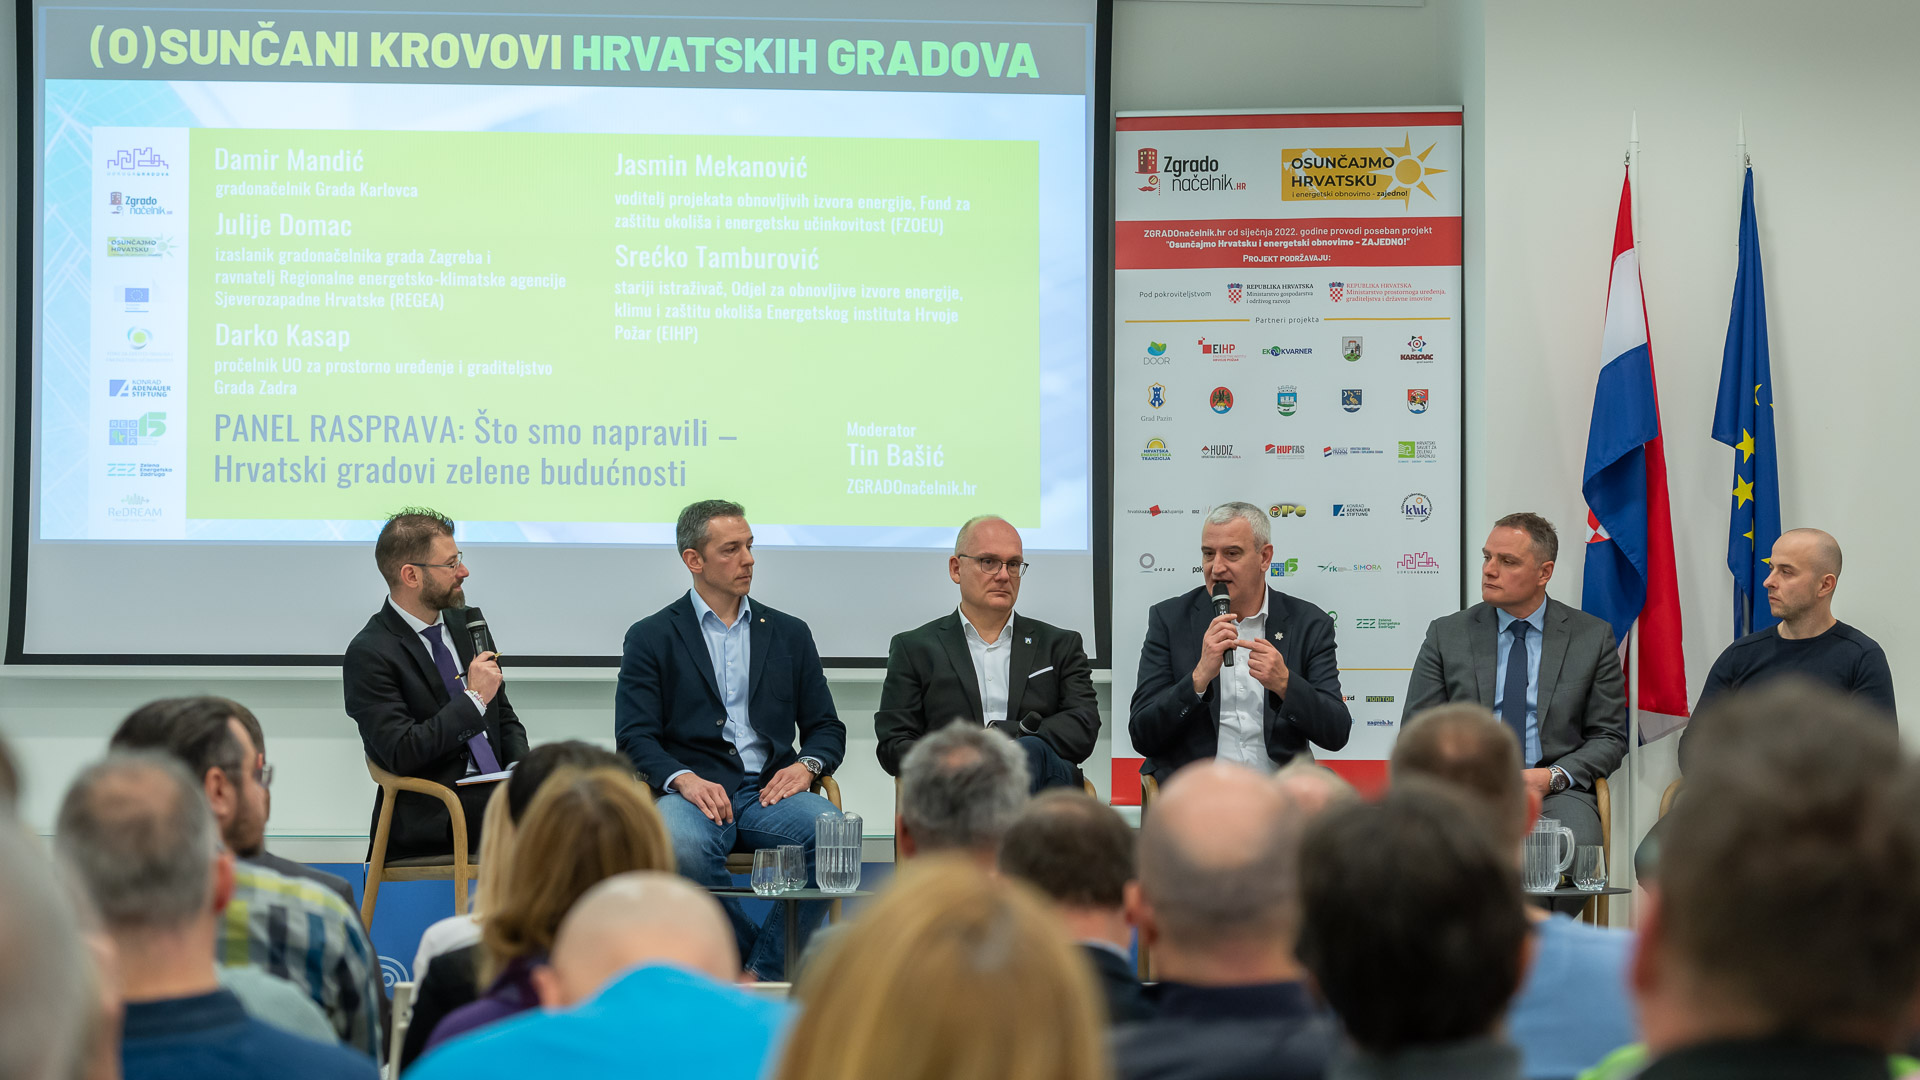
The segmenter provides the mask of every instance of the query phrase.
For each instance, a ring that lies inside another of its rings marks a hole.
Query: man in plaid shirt
[[[256,966],[297,986],[322,1008],[342,1041],[380,1060],[378,959],[355,911],[323,885],[248,863],[236,862],[234,895],[224,912],[216,959],[224,966]],[[151,702],[128,716],[110,741],[115,750],[153,750],[179,759],[202,784],[227,847],[239,852],[258,849],[265,826],[269,770],[243,725],[232,714],[232,704],[220,698],[178,698]]]

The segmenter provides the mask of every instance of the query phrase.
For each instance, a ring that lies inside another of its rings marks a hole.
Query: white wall
[[[1830,528],[1848,550],[1838,612],[1886,645],[1901,689],[1919,693],[1896,556],[1916,517],[1903,496],[1899,432],[1916,389],[1907,316],[1920,275],[1904,246],[1920,222],[1909,179],[1920,174],[1920,142],[1912,137],[1920,77],[1904,52],[1920,35],[1920,8],[1892,0],[1809,5],[1778,0],[1700,0],[1684,5],[1638,0],[1436,0],[1423,7],[1118,2],[1115,15],[1115,109],[1467,105],[1467,348],[1470,521],[1528,506],[1561,524],[1566,551],[1553,593],[1578,603],[1583,509],[1578,491],[1628,116],[1640,112],[1642,256],[1667,435],[1691,684],[1696,691],[1731,627],[1723,554],[1730,451],[1707,438],[1731,288],[1740,183],[1732,136],[1743,111],[1755,160],[1770,299],[1784,521]],[[370,791],[333,673],[144,675],[0,673],[0,726],[29,765],[29,819],[44,827],[66,779],[128,709],[151,696],[207,690],[246,700],[261,713],[278,770],[275,833],[346,837],[324,848],[277,846],[299,856],[353,858],[363,840]],[[569,736],[611,740],[611,673],[514,674],[513,693],[536,741]],[[851,804],[880,832],[891,822],[891,787],[873,763],[871,725],[878,673],[845,673],[833,686],[852,739],[843,779]],[[1643,752],[1638,809],[1642,829],[1671,770],[1670,741]],[[0,28],[0,64],[12,62],[11,22]],[[1105,760],[1088,769],[1105,791]],[[11,452],[10,408],[0,450]]]

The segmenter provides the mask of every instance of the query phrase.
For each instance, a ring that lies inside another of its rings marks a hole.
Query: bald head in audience
[[[1287,800],[1296,815],[1302,815],[1310,819],[1318,816],[1326,810],[1359,799],[1358,793],[1351,783],[1329,768],[1303,758],[1297,758],[1276,772],[1272,782]]]
[[[1519,744],[1512,731],[1487,708],[1474,703],[1452,703],[1418,712],[1403,728],[1391,755],[1391,778],[1396,784],[1407,778],[1418,777],[1450,783],[1492,813],[1501,838],[1518,847],[1540,813],[1542,798],[1523,780]]]
[[[1292,981],[1302,976],[1293,952],[1299,914],[1297,863],[1301,831],[1313,808],[1310,800],[1297,806],[1287,790],[1259,772],[1229,762],[1206,761],[1184,768],[1165,785],[1142,826],[1138,847],[1139,880],[1128,889],[1128,910],[1153,953],[1156,973],[1167,981],[1222,986]]]
[[[637,967],[663,964],[690,970],[724,983],[739,976],[740,962],[734,937],[722,908],[706,891],[669,872],[633,871],[610,877],[591,888],[574,905],[560,925],[548,965],[535,973],[535,983],[544,1007],[569,1007],[595,997],[618,976]]]

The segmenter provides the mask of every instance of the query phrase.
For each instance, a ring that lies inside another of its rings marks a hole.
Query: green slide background
[[[188,517],[204,519],[376,518],[408,502],[424,502],[464,520],[665,522],[690,500],[723,495],[749,504],[757,520],[804,524],[938,526],[987,509],[1029,526],[1039,519],[1037,145],[1033,142],[551,134],[196,130],[191,134]],[[702,305],[921,307],[958,313],[958,323],[807,322],[664,316],[682,297],[615,296],[616,282],[668,281],[752,285],[955,287],[960,301],[701,297]],[[615,196],[636,192],[968,199],[968,210],[659,209],[616,205]],[[249,250],[481,251],[487,265],[230,262],[215,252]],[[552,464],[684,465],[683,486],[581,487],[542,485],[541,458]],[[214,294],[432,294],[441,308],[217,308]],[[726,229],[726,218],[811,217],[938,221],[939,235]],[[422,437],[431,418],[434,442],[315,442],[312,417],[411,415]],[[552,365],[551,375],[325,374],[312,369],[329,361],[401,364],[424,360],[458,364],[525,362]],[[709,425],[707,446],[594,446],[593,425],[679,425],[695,417]],[[717,270],[698,267],[697,244],[717,251],[818,252],[819,270]],[[693,164],[700,154],[763,162],[806,157],[805,179],[701,178]],[[245,463],[327,461],[324,482],[277,482],[216,480],[216,459]],[[387,464],[435,464],[434,484],[338,483],[340,464]],[[290,285],[281,273],[415,273],[436,278],[429,286]],[[448,485],[449,464],[529,465],[528,486]],[[355,196],[215,195],[216,185],[263,182],[348,184]],[[441,274],[564,275],[564,289],[441,286]],[[661,243],[688,254],[686,269],[617,268],[615,245],[648,250]],[[853,480],[973,484],[969,494],[849,494]],[[288,168],[288,149],[360,155],[360,172],[299,172]],[[279,236],[282,216],[352,220],[347,239]],[[686,177],[615,176],[618,157],[685,159]],[[652,329],[663,323],[697,328],[698,343],[616,340],[615,326]],[[255,240],[215,235],[216,216],[266,215],[277,231]],[[286,325],[351,333],[348,350],[288,346]],[[282,413],[282,442],[215,439],[221,413],[246,431],[273,429],[261,416]],[[214,170],[215,150],[280,154],[277,170]],[[281,332],[278,347],[216,345],[218,324]],[[888,443],[942,450],[942,467],[887,467]],[[848,438],[848,421],[915,426],[911,438]],[[539,425],[579,425],[579,445],[533,445]],[[217,362],[277,359],[282,374],[215,374]],[[514,443],[480,442],[479,412],[518,431]],[[360,183],[416,186],[418,198],[361,197]],[[266,269],[272,285],[216,283],[216,274]],[[616,300],[654,308],[653,317],[615,318]],[[850,441],[878,454],[879,465],[851,465]],[[617,220],[641,212],[660,219],[657,227],[618,227]],[[254,394],[215,393],[215,383],[252,385]],[[710,227],[668,219],[706,216]]]

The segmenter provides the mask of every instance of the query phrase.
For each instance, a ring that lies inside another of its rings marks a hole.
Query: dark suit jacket
[[[1146,997],[1155,1014],[1146,1020],[1118,1025],[1110,1036],[1117,1080],[1320,1080],[1343,1041],[1335,1018],[1314,1004],[1304,984],[1286,983],[1231,987],[1202,987],[1163,982],[1146,989]]]
[[[670,777],[684,768],[735,793],[746,779],[738,754],[725,733],[726,711],[690,596],[684,595],[628,630],[615,698],[616,737],[619,748],[633,761],[640,780],[659,791]],[[760,781],[804,756],[816,757],[830,774],[845,757],[845,729],[836,712],[811,632],[804,622],[753,599],[749,643],[748,712],[751,725],[772,744]]]
[[[1211,597],[1203,586],[1151,608],[1129,715],[1129,735],[1134,747],[1146,757],[1141,772],[1163,782],[1183,765],[1216,755],[1220,700],[1217,678],[1201,696],[1194,693],[1190,676],[1199,659],[1204,631],[1214,617]],[[1353,724],[1340,689],[1333,622],[1322,608],[1269,588],[1266,633],[1290,669],[1290,690],[1284,701],[1270,692],[1265,695],[1264,740],[1272,762],[1283,765],[1312,743],[1330,751],[1345,747]]]
[[[388,603],[384,603],[349,645],[342,664],[346,712],[358,723],[366,755],[388,772],[425,779],[452,787],[465,773],[470,754],[466,740],[484,729],[502,767],[522,759],[528,748],[526,733],[502,685],[482,717],[464,694],[449,695],[424,641]],[[423,795],[403,791],[397,798],[389,839],[388,859],[451,853],[451,823],[443,803]],[[470,664],[474,653],[463,610],[442,611],[461,672]],[[482,813],[492,785],[456,788],[466,808],[470,846],[477,850]],[[373,820],[377,824],[381,798],[377,793]]]
[[[1107,1006],[1109,1023],[1116,1024],[1147,1020],[1155,1014],[1144,993],[1131,961],[1102,946],[1082,943],[1082,949],[1094,967],[1095,975]]]
[[[1611,627],[1605,620],[1548,598],[1536,697],[1541,756],[1538,767],[1558,765],[1568,773],[1575,791],[1592,792],[1594,781],[1615,771],[1626,752],[1626,710],[1624,676]],[[1403,722],[1426,707],[1456,701],[1476,702],[1492,710],[1496,695],[1497,609],[1485,602],[1433,621],[1416,659],[1403,710]]]
[[[887,671],[874,721],[879,762],[889,775],[898,775],[901,761],[917,739],[959,717],[984,724],[982,697],[958,610],[897,636],[890,643]],[[1012,634],[1006,719],[1018,725],[1027,713],[1040,714],[1035,730],[1021,732],[1038,736],[1064,759],[1077,765],[1086,761],[1096,745],[1100,723],[1090,667],[1079,634],[1016,614],[1003,632]]]

